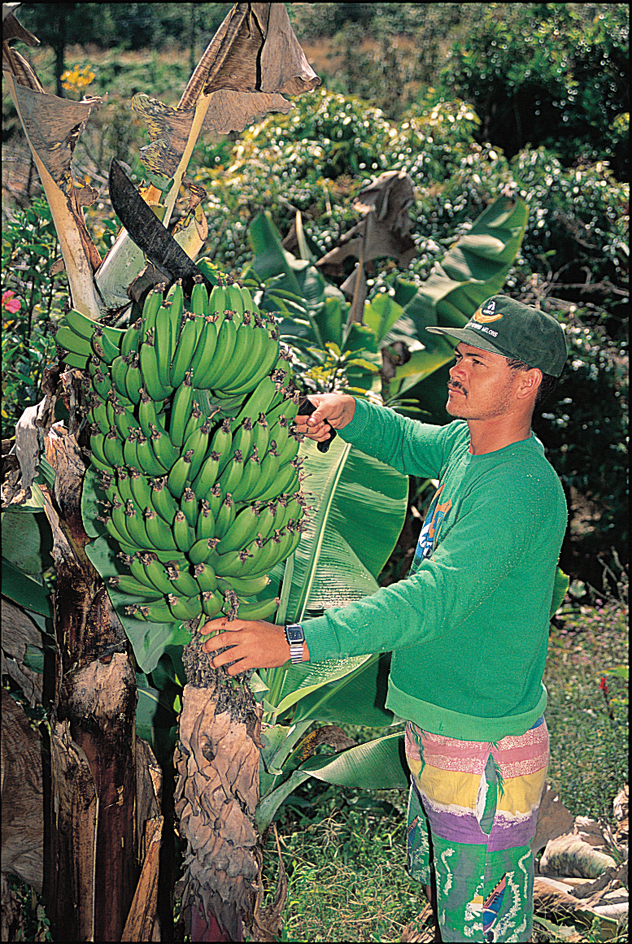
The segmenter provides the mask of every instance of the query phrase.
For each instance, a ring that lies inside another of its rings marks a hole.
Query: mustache
[[[449,390],[456,390],[461,391],[464,395],[468,395],[467,394],[463,386],[459,383],[455,381],[450,381],[447,386]]]

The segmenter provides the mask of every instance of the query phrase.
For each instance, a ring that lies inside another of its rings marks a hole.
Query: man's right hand
[[[316,441],[324,441],[328,439],[331,427],[337,430],[342,429],[350,423],[354,416],[356,400],[352,396],[345,394],[311,394],[307,399],[316,406],[316,410],[309,416],[299,415],[294,420],[297,431]]]

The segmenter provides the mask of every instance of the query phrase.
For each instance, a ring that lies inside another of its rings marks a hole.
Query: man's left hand
[[[284,626],[273,624],[266,621],[230,620],[226,617],[209,620],[199,631],[205,635],[215,632],[219,633],[204,641],[202,648],[211,655],[211,663],[214,669],[235,662],[225,671],[230,675],[236,675],[249,669],[280,667],[290,659],[290,648],[286,638]],[[227,646],[231,646],[225,652],[212,656],[215,651]]]

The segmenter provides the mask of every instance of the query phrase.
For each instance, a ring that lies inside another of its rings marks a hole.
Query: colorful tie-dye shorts
[[[436,882],[438,919],[443,942],[521,942],[530,940],[533,914],[533,858],[529,847],[536,831],[538,811],[547,773],[549,738],[544,717],[522,736],[508,736],[495,743],[457,740],[427,733],[409,721],[406,727],[406,754],[412,778],[408,812],[408,871],[412,877],[426,885]]]

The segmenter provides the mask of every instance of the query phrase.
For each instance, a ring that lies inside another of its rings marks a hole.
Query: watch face
[[[304,634],[301,625],[290,625],[286,627],[286,631],[287,639],[290,644],[304,642]]]

